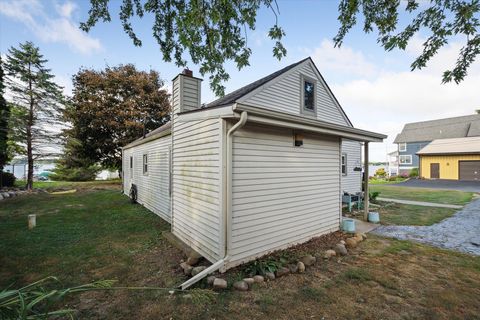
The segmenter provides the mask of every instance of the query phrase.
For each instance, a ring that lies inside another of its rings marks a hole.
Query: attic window
[[[303,114],[311,115],[316,116],[316,81],[313,79],[303,76],[302,75],[301,84],[302,82],[301,91],[301,102],[302,110],[301,110]]]

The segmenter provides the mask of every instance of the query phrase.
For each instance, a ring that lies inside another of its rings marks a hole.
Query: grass
[[[392,181],[385,179],[369,179],[369,184],[372,185],[392,184],[396,184],[400,182],[402,182],[406,180],[406,178],[399,178],[393,181]]]
[[[34,188],[41,189],[50,190],[54,189],[77,188],[102,187],[106,187],[117,184],[119,185],[122,181],[119,179],[114,179],[112,180],[101,180],[81,182],[59,181],[34,181],[33,186]],[[22,180],[15,180],[15,186],[20,188],[26,186],[26,182]]]
[[[463,205],[471,201],[473,194],[472,192],[468,192],[444,190],[421,188],[415,188],[387,185],[374,185],[370,185],[370,192],[378,191],[380,193],[379,197],[407,200],[430,202],[436,203],[449,204]]]
[[[80,319],[265,319],[310,319],[475,319],[480,313],[480,258],[409,242],[370,236],[368,240],[363,242],[347,256],[338,259],[324,260],[309,268],[302,274],[290,275],[271,282],[256,284],[254,289],[248,292],[227,291],[209,295],[202,299],[167,294],[155,291],[121,291],[84,293],[67,300],[62,306],[78,309],[76,317]],[[41,194],[18,197],[2,201],[0,208],[0,285],[18,287],[49,275],[57,276],[67,285],[76,285],[103,279],[115,279],[123,286],[174,287],[185,280],[178,266],[183,255],[162,238],[161,232],[171,227],[155,215],[138,205],[133,205],[116,190],[94,190],[92,185],[82,189],[75,193],[60,195]],[[295,257],[298,250],[320,256],[326,248],[316,243],[285,251],[282,256]],[[29,232],[26,226],[28,213],[36,213],[38,226]]]
[[[426,226],[437,223],[459,211],[457,209],[421,206],[384,202],[380,202],[381,206],[378,210],[380,214],[381,223],[387,225],[403,225]]]

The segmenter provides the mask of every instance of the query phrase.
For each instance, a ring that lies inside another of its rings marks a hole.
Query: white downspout
[[[224,250],[224,257],[213,264],[198,274],[181,284],[180,289],[184,290],[202,279],[206,276],[222,268],[229,259],[228,251],[229,243],[229,230],[231,221],[232,201],[232,152],[232,136],[235,131],[241,128],[246,124],[248,117],[248,113],[244,110],[241,114],[240,119],[233,127],[228,130],[226,140],[227,145],[226,166],[227,170],[226,171],[226,200],[223,204],[224,219],[224,239],[225,243]]]

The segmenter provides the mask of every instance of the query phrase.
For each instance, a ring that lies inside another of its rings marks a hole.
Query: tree
[[[134,31],[131,20],[136,17],[142,18],[147,14],[153,14],[154,20],[152,28],[153,36],[159,44],[164,61],[169,62],[173,59],[178,66],[187,66],[183,55],[188,52],[193,63],[200,66],[200,72],[203,76],[208,73],[212,90],[218,95],[224,95],[224,87],[222,83],[228,80],[229,76],[224,67],[226,61],[233,61],[239,69],[249,65],[249,58],[251,54],[247,39],[247,30],[255,30],[257,12],[261,6],[271,9],[276,21],[269,31],[268,36],[274,41],[273,54],[279,60],[286,55],[286,50],[281,41],[285,34],[283,30],[278,24],[279,9],[276,0],[244,0],[240,1],[196,0],[161,1],[155,0],[123,0],[112,4],[110,0],[90,0],[91,5],[88,20],[80,25],[81,29],[87,32],[101,20],[105,22],[111,22],[110,7],[120,4],[119,16],[124,30],[132,40],[135,46],[141,46],[142,42]]]
[[[0,189],[3,185],[2,180],[3,173],[3,169],[6,163],[10,160],[8,154],[8,126],[10,115],[10,109],[4,96],[4,91],[5,87],[4,80],[4,74],[1,57],[0,58]]]
[[[121,169],[121,147],[142,136],[143,132],[155,129],[168,121],[170,112],[169,95],[164,87],[158,72],[152,70],[148,72],[136,70],[135,66],[129,64],[116,67],[109,67],[101,71],[82,69],[73,77],[73,96],[71,102],[71,106],[65,109],[65,120],[71,124],[71,128],[65,130],[66,137],[82,143],[74,143],[70,145],[71,152],[79,159],[87,159],[92,163],[100,163],[104,168]]]
[[[15,122],[24,140],[20,141],[26,148],[28,166],[27,175],[27,189],[33,189],[33,168],[34,160],[50,152],[52,148],[58,141],[58,137],[55,131],[61,125],[59,117],[64,104],[64,100],[61,89],[53,80],[54,76],[51,74],[51,70],[44,67],[47,61],[32,42],[26,42],[19,45],[18,49],[13,47],[9,49],[5,66],[7,73],[7,82],[12,95],[13,102],[17,108]]]
[[[411,65],[411,70],[420,69],[426,66],[428,61],[451,39],[460,37],[465,39],[465,43],[452,70],[446,70],[443,74],[443,83],[454,81],[458,83],[464,79],[470,66],[480,52],[480,35],[478,31],[480,24],[479,16],[480,6],[480,1],[476,0],[467,1],[455,0],[435,0],[420,9],[418,0],[410,0],[406,3],[399,1],[370,0],[341,0],[339,7],[339,19],[341,26],[334,40],[336,46],[340,46],[348,33],[357,23],[358,18],[363,19],[363,31],[370,34],[375,28],[378,32],[378,42],[388,51],[398,48],[404,50],[414,35],[424,31],[430,33],[427,39],[423,44],[423,51],[414,61]],[[399,31],[398,17],[403,11],[413,16],[408,25]]]

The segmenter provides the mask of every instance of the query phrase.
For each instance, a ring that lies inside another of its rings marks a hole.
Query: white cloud
[[[22,23],[34,34],[40,39],[45,42],[64,43],[75,51],[86,55],[101,51],[102,47],[99,40],[88,35],[79,29],[77,24],[72,18],[72,14],[77,8],[76,4],[68,1],[61,5],[56,5],[56,17],[49,16],[45,9],[38,0],[12,0],[0,2],[0,13],[10,18],[18,21]]]
[[[312,50],[308,49],[301,50],[308,55],[311,56],[318,68],[322,71],[331,71],[340,72],[345,74],[368,77],[375,75],[379,71],[375,64],[368,61],[364,54],[360,51],[356,51],[345,45],[335,48],[334,43],[330,40],[325,39],[321,42],[320,46]]]

